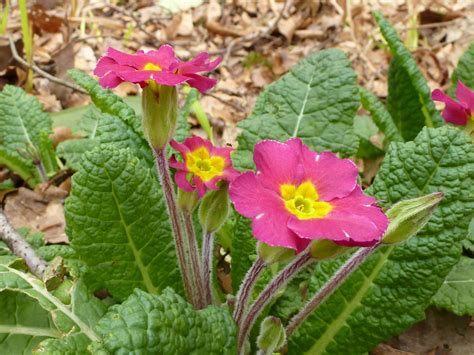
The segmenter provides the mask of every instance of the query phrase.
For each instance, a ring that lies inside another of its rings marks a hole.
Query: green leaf
[[[90,138],[85,138],[83,139],[73,139],[64,141],[60,143],[57,147],[57,155],[62,158],[66,160],[66,167],[70,168],[74,170],[79,170],[81,161],[84,153],[91,150],[95,147],[100,143],[98,139]]]
[[[469,227],[468,234],[463,246],[467,250],[472,254],[474,254],[474,216],[471,220]]]
[[[50,313],[39,305],[37,301],[25,294],[12,291],[4,291],[0,293],[0,308],[2,315],[0,318],[0,354],[7,354],[30,353],[43,339],[51,337],[57,338],[62,335],[57,329],[54,324]]]
[[[131,353],[154,354],[235,354],[236,350],[235,342],[236,332],[235,325],[231,316],[226,308],[211,306],[205,309],[196,311],[182,298],[168,287],[159,295],[152,295],[136,289],[130,297],[120,305],[112,306],[109,311],[98,324],[96,329],[103,338],[101,347],[111,353],[126,354]]]
[[[55,329],[63,334],[70,333],[84,334],[91,342],[99,339],[91,327],[102,315],[105,311],[105,306],[101,307],[102,303],[91,295],[85,295],[82,293],[87,293],[87,289],[79,282],[73,286],[71,305],[65,305],[56,297],[47,290],[43,282],[32,275],[16,269],[6,264],[0,264],[0,292],[9,291],[15,291],[35,299],[42,308],[50,313],[50,318],[54,323]]]
[[[263,139],[285,140],[298,136],[313,149],[320,150],[329,150],[347,155],[352,155],[357,151],[358,139],[353,130],[353,119],[359,106],[358,88],[356,84],[356,76],[347,57],[342,51],[335,49],[329,49],[308,56],[293,67],[291,71],[275,82],[268,86],[258,98],[253,113],[245,120],[239,123],[238,127],[242,129],[242,133],[238,139],[239,148],[233,155],[234,165],[242,169],[249,169],[253,168],[252,154],[254,146],[257,142]]]
[[[191,111],[191,108],[194,102],[198,99],[199,93],[197,89],[191,88],[187,94],[185,102],[179,111],[179,115],[177,120],[176,133],[175,131],[174,139],[181,143],[185,138],[191,136],[190,130],[190,126],[188,122],[188,118]]]
[[[373,15],[380,28],[382,34],[389,46],[393,56],[393,60],[390,67],[389,76],[389,94],[387,100],[387,104],[388,110],[392,116],[398,129],[405,140],[413,140],[424,125],[431,127],[437,127],[442,125],[443,121],[431,98],[431,91],[416,62],[408,50],[401,41],[396,31],[380,12],[376,11]]]
[[[157,293],[169,285],[178,290],[182,289],[181,279],[177,266],[173,242],[166,209],[158,182],[151,170],[140,160],[131,154],[130,150],[117,149],[111,146],[101,146],[85,154],[82,162],[82,166],[73,178],[73,188],[65,206],[67,233],[79,259],[83,260],[89,267],[89,280],[93,289],[106,288],[115,297],[122,300],[129,296],[137,286],[151,293]]]
[[[467,315],[474,315],[474,259],[462,256],[458,264],[453,268],[432,300],[432,304],[437,307],[446,309],[460,316]]]
[[[377,135],[379,131],[377,127],[374,123],[369,116],[361,116],[357,115],[354,119],[354,131],[359,138],[359,146],[356,156],[363,158],[373,158],[379,156],[384,155],[384,151],[378,147],[373,144],[370,140],[372,136]]]
[[[461,80],[464,84],[474,90],[474,75],[473,71],[474,65],[474,42],[471,42],[469,47],[460,58],[456,67],[452,74],[451,81],[452,84],[448,91],[450,96],[455,97],[455,93],[458,81]]]
[[[371,116],[373,121],[377,126],[385,135],[386,141],[391,142],[402,142],[403,140],[400,132],[394,122],[390,114],[386,109],[382,102],[378,98],[378,97],[364,88],[360,88],[361,103],[364,108],[369,112]]]
[[[297,332],[290,337],[289,353],[332,354],[346,353],[355,354],[366,353],[382,341],[400,333],[424,317],[424,311],[450,271],[460,258],[462,241],[465,237],[474,206],[473,186],[474,148],[468,136],[454,127],[445,126],[437,129],[424,128],[414,142],[392,144],[373,184],[368,191],[386,208],[401,200],[425,195],[432,192],[442,191],[445,197],[426,226],[414,237],[400,245],[381,247],[358,269],[312,314]],[[311,290],[318,289],[343,262],[344,257],[333,261],[318,264],[312,280]]]
[[[48,132],[44,131],[40,133],[39,140],[38,149],[40,156],[42,162],[48,176],[54,176],[59,169],[57,162],[57,159],[52,140],[50,138]]]
[[[21,177],[25,177],[28,184],[32,186],[39,182],[39,177],[34,166],[32,157],[28,153],[40,146],[40,138],[41,132],[51,133],[51,121],[49,115],[42,111],[42,106],[36,98],[27,94],[21,89],[10,85],[6,85],[0,95],[0,133],[0,163],[4,164],[10,169],[18,173]]]
[[[73,333],[73,334],[64,336],[60,338],[49,338],[44,340],[34,349],[33,354],[46,354],[50,355],[71,354],[89,354],[88,348],[91,343],[89,339],[82,334],[78,333]]]

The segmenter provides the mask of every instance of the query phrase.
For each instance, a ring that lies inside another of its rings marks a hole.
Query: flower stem
[[[203,240],[202,261],[203,259],[203,277],[204,293],[206,305],[210,305],[213,301],[212,292],[212,268],[213,250],[214,232],[205,232]]]
[[[160,180],[165,198],[173,232],[178,262],[188,300],[196,307],[198,306],[195,299],[190,276],[189,264],[187,263],[186,252],[186,245],[183,238],[183,234],[179,212],[176,201],[175,193],[169,171],[168,162],[166,156],[165,149],[153,149],[156,161],[156,164]]]
[[[199,250],[197,245],[196,238],[193,226],[192,213],[187,211],[183,210],[184,222],[188,241],[191,264],[192,272],[192,279],[196,280],[197,286],[196,288],[197,298],[196,300],[198,304],[196,306],[201,309],[206,307],[209,303],[208,304],[205,296],[203,274],[201,270],[201,266],[199,258]]]
[[[298,256],[282,270],[280,272],[265,288],[258,297],[251,307],[249,311],[243,319],[239,328],[238,343],[237,342],[238,353],[241,354],[244,348],[246,339],[256,319],[260,314],[268,303],[279,289],[284,286],[300,271],[315,260],[311,255],[310,251],[307,249]]]
[[[240,324],[247,306],[248,301],[252,293],[254,287],[258,278],[264,269],[266,263],[259,257],[258,257],[247,273],[240,287],[236,297],[235,305],[235,309],[233,315],[236,324]]]
[[[299,312],[290,321],[285,330],[288,338],[315,309],[334,292],[334,291],[355,269],[367,259],[380,244],[376,244],[375,246],[369,247],[361,248],[348,259],[322,287]]]

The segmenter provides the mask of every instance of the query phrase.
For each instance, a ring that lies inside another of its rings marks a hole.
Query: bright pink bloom
[[[443,102],[446,104],[442,114],[446,122],[452,123],[458,125],[466,125],[469,119],[474,120],[474,92],[471,90],[460,81],[458,83],[456,90],[456,95],[458,102],[454,100],[439,89],[434,90],[432,94],[432,100]]]
[[[352,160],[340,159],[331,152],[316,153],[303,144],[300,139],[294,138],[283,143],[270,140],[259,142],[255,147],[254,156],[257,172],[246,172],[235,179],[230,186],[230,197],[237,211],[245,217],[252,219],[253,235],[259,240],[269,245],[291,248],[300,251],[306,248],[311,240],[328,239],[342,245],[353,246],[370,246],[380,240],[388,225],[388,220],[380,208],[375,205],[375,198],[364,195],[357,183],[358,170]]]
[[[170,166],[174,168],[178,169],[175,178],[178,187],[187,192],[191,192],[197,189],[200,198],[206,193],[206,187],[213,190],[218,190],[217,183],[222,180],[230,182],[234,180],[239,174],[232,166],[230,155],[234,148],[221,148],[213,146],[210,142],[199,137],[186,138],[182,145],[173,140],[169,143],[173,148],[181,153],[184,162],[179,162],[173,154],[170,160]]]
[[[127,82],[138,83],[143,87],[148,85],[148,81],[153,81],[159,84],[169,86],[175,86],[179,84],[186,83],[204,93],[214,87],[217,81],[198,74],[196,73],[212,71],[220,64],[222,58],[218,57],[213,61],[209,61],[209,57],[208,53],[200,53],[193,59],[187,62],[180,61],[176,56],[173,48],[169,45],[161,45],[158,50],[154,50],[147,52],[140,50],[135,54],[128,54],[117,50],[113,48],[108,48],[106,55],[100,58],[94,70],[94,74],[100,77],[99,84],[105,88],[113,88],[125,81]]]

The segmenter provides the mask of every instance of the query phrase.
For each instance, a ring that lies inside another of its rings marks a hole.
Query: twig
[[[42,278],[48,264],[39,256],[36,253],[29,244],[25,241],[23,237],[17,233],[9,223],[1,208],[0,210],[0,239],[4,242],[15,255],[25,260],[29,270],[38,277]]]
[[[30,65],[19,55],[16,49],[13,39],[11,35],[9,35],[9,39],[10,49],[13,57],[18,63],[27,68],[31,68],[34,72],[43,77],[55,83],[72,89],[83,94],[87,94],[87,92],[81,88],[73,84],[61,79],[57,78],[41,69],[33,63]]]

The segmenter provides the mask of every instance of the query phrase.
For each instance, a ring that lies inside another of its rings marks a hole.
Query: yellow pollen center
[[[152,63],[148,63],[144,66],[143,70],[159,71],[163,70],[159,66]]]
[[[221,176],[223,174],[225,163],[224,158],[219,156],[211,156],[208,150],[204,147],[201,147],[191,152],[186,154],[186,166],[190,172],[199,177],[205,182],[210,180],[217,176]]]
[[[331,212],[332,208],[330,203],[318,200],[319,196],[315,187],[311,181],[306,181],[298,186],[291,184],[284,184],[280,185],[280,193],[285,205],[285,208],[291,213],[301,220],[320,218],[324,217]]]

